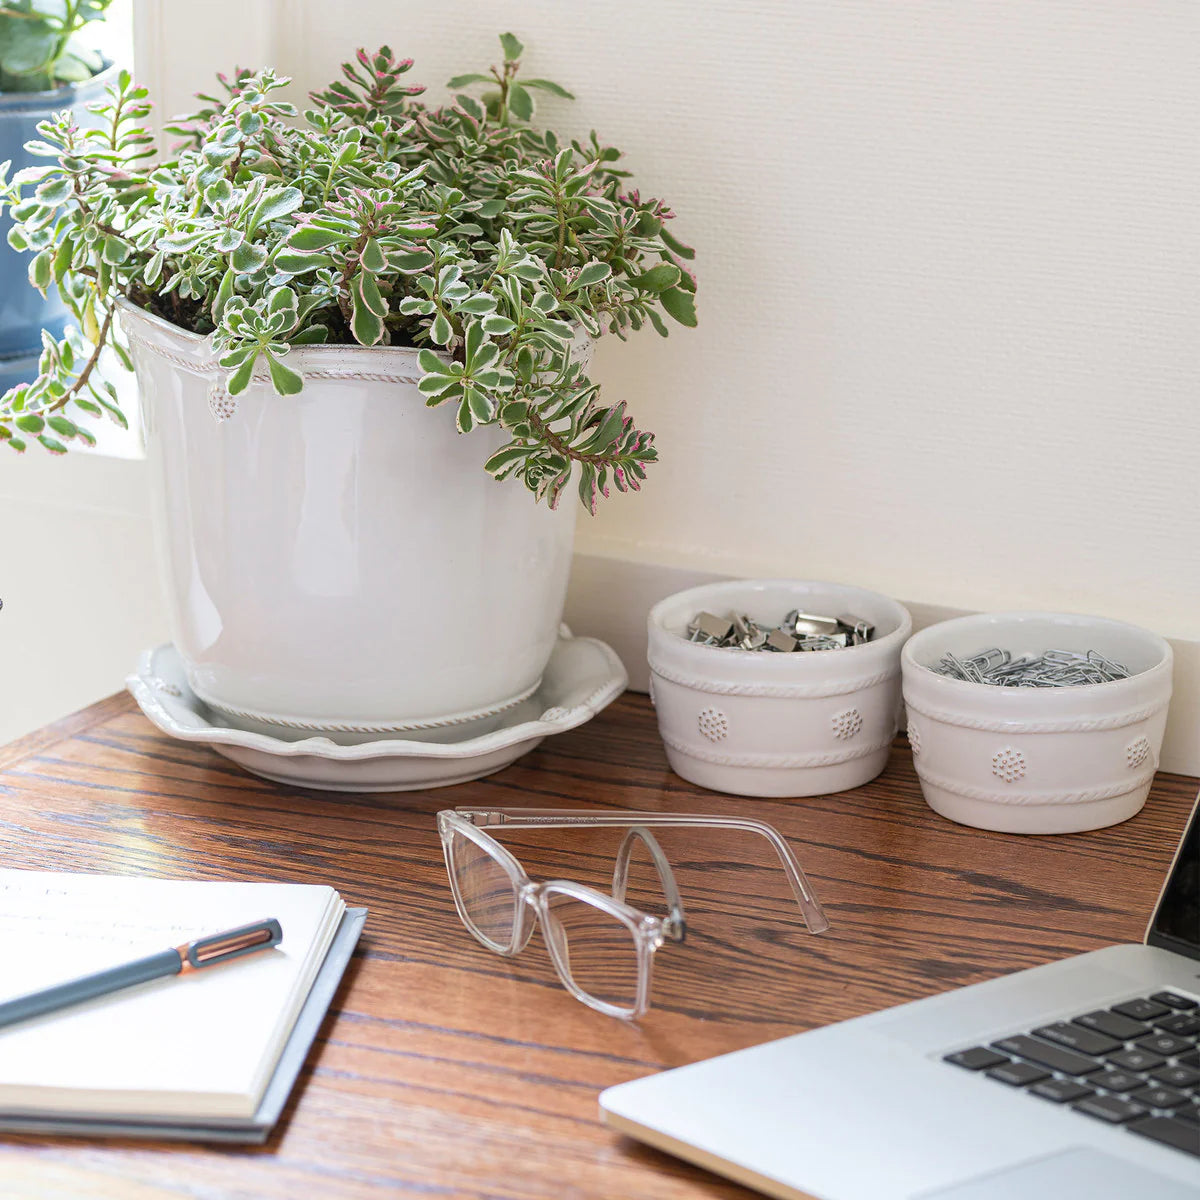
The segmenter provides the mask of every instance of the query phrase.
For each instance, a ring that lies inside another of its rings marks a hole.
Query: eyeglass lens
[[[612,913],[551,886],[546,888],[543,927],[551,953],[561,973],[581,992],[607,1005],[632,1011],[637,1006],[639,975],[638,947],[631,930]],[[512,945],[520,898],[506,867],[473,839],[456,832],[450,842],[449,859],[454,883],[464,914],[476,935],[493,949],[505,953]]]
[[[502,863],[498,862],[490,853],[470,838],[456,832],[451,840],[449,857],[455,886],[465,914],[474,931],[494,949],[502,952],[508,949],[513,940],[517,911],[518,895],[512,879]]]
[[[585,900],[548,888],[545,896],[544,927],[551,950],[563,973],[569,977],[580,991],[608,1005],[631,1010],[637,1006],[639,969],[638,949],[631,930],[614,915]]]

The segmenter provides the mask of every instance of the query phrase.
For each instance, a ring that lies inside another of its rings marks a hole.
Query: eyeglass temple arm
[[[484,809],[465,807],[454,810],[477,826],[538,827],[542,828],[655,826],[659,827],[726,828],[756,833],[766,838],[776,851],[809,931],[815,934],[828,930],[829,922],[790,846],[774,827],[765,822],[750,818],[627,811],[618,813],[581,813],[577,811],[549,809]]]
[[[683,942],[686,931],[686,923],[681,896],[672,869],[659,843],[649,831],[639,826],[634,826],[628,830],[617,853],[613,876],[612,894],[615,900],[624,902],[629,868],[633,850],[639,840],[645,844],[651,856],[660,881],[670,914],[662,925],[662,933],[673,941]]]

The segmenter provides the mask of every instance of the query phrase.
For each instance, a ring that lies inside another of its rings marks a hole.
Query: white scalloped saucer
[[[289,741],[228,726],[192,694],[184,666],[171,643],[143,652],[137,671],[126,679],[126,686],[148,719],[162,732],[182,740],[207,745],[251,772],[274,781],[312,789],[366,792],[416,790],[467,782],[502,769],[538,745],[544,737],[582,725],[619,695],[628,683],[625,669],[611,648],[597,639],[573,637],[564,625],[536,693],[506,714],[500,728],[455,742],[424,742],[413,739],[384,739],[343,746],[322,735]]]

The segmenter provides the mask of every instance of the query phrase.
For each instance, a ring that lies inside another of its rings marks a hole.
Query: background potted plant
[[[111,76],[100,54],[83,46],[76,35],[85,25],[102,18],[111,0],[12,0],[0,4],[0,161],[9,160],[19,167],[33,162],[23,144],[35,136],[37,124],[58,110],[71,109],[77,120],[85,119],[86,104],[100,98]],[[43,296],[27,285],[27,262],[21,252],[29,248],[22,233],[12,234],[12,221],[7,215],[0,219],[0,391],[35,377],[43,327],[56,337],[62,336],[68,312],[52,287]]]
[[[47,339],[37,380],[0,400],[0,440],[21,451],[31,439],[57,454],[102,411],[122,420],[114,392],[95,370],[101,347],[115,344],[118,309],[143,391],[174,637],[197,695],[233,723],[299,737],[317,731],[348,740],[396,735],[451,736],[495,719],[534,690],[555,643],[569,568],[575,506],[557,503],[572,481],[589,510],[613,488],[636,491],[655,455],[652,435],[635,427],[622,402],[605,404],[586,370],[591,338],[651,326],[666,335],[664,315],[694,325],[694,283],[683,264],[693,253],[669,232],[670,210],[627,186],[617,151],[596,138],[569,141],[529,125],[536,92],[570,97],[557,83],[520,77],[521,43],[504,34],[504,61],[488,73],[457,76],[454,102],[434,109],[414,99],[425,89],[403,82],[412,61],[362,52],[299,119],[274,72],[238,72],[192,117],[169,127],[185,141],[166,162],[146,162],[146,92],[121,73],[94,131],[61,116],[43,123],[32,151],[49,162],[0,186],[34,257],[29,275],[39,288],[63,283],[81,331]]]

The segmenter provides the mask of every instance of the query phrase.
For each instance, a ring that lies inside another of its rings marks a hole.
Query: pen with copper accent
[[[203,937],[131,962],[0,1003],[0,1028],[152,980],[191,972],[225,962],[231,959],[277,946],[282,938],[281,926],[276,919],[270,918],[220,933]]]

